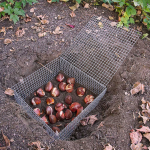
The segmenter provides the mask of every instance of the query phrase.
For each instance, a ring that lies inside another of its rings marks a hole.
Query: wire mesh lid
[[[99,82],[106,86],[110,81],[114,75],[117,71],[119,67],[130,51],[138,39],[140,35],[138,31],[131,29],[122,28],[118,28],[112,24],[111,25],[111,21],[102,17],[93,16],[89,22],[87,24],[79,33],[76,37],[67,51],[61,55],[61,57],[69,62],[73,65],[87,74]]]

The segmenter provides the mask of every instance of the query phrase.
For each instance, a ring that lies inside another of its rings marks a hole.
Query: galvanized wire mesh
[[[76,37],[71,45],[67,51],[63,54],[60,56],[62,57],[72,64],[99,82],[106,86],[110,81],[123,61],[126,57],[138,39],[140,35],[140,33],[139,32],[132,29],[128,31],[122,28],[118,28],[115,26],[111,26],[111,21],[107,20],[109,19],[101,18],[99,21],[99,17],[95,16],[92,17],[92,18]],[[101,28],[98,26],[99,22],[101,22],[103,27]]]
[[[130,28],[128,32],[120,28],[112,27],[107,19],[103,18],[100,20],[96,19],[99,17],[94,16],[88,23],[80,32],[74,40],[69,49],[63,54],[58,58],[49,63],[45,66],[33,73],[22,81],[12,87],[15,92],[15,98],[18,104],[20,104],[29,115],[43,125],[43,128],[45,128],[51,137],[51,142],[55,139],[59,139],[64,140],[68,139],[69,137],[76,128],[81,120],[93,109],[95,108],[101,99],[104,95],[106,91],[106,86],[111,79],[135,43],[139,37],[140,34],[136,31]],[[71,77],[75,78],[76,82],[82,85],[92,92],[98,95],[93,102],[86,107],[82,112],[57,135],[53,131],[50,127],[46,124],[36,115],[32,109],[25,101],[26,97],[45,84],[53,79],[60,71]],[[98,24],[100,21],[103,25],[103,28],[99,28]]]

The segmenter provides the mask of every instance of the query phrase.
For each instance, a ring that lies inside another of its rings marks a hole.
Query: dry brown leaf
[[[90,8],[90,4],[89,3],[85,3],[84,8]]]
[[[141,100],[142,104],[145,104],[146,103],[146,99],[145,101],[144,96]]]
[[[0,11],[1,13],[4,9],[4,7],[0,7]]]
[[[110,16],[109,17],[110,20],[114,20],[114,17]]]
[[[74,16],[75,18],[76,16],[73,10],[70,14],[70,15],[73,19]]]
[[[58,25],[55,30],[54,32],[53,30],[53,34],[63,34],[63,31],[60,31],[60,27]]]
[[[89,117],[85,117],[87,118],[82,119],[80,122],[82,126],[84,126],[88,125]]]
[[[129,31],[129,29],[125,27],[121,28],[126,31]]]
[[[31,11],[33,13],[36,8],[34,7],[30,9],[30,13]]]
[[[137,26],[137,29],[138,31],[142,31],[142,24],[141,26]]]
[[[74,10],[78,9],[79,5],[80,7],[79,3],[75,2],[77,3],[73,6],[69,7],[72,11],[76,11]]]
[[[91,127],[95,122],[97,120],[99,119],[95,116],[97,115],[89,115],[91,116],[87,116],[89,117],[89,121],[88,124],[91,124]]]
[[[145,125],[148,120],[149,122],[149,118],[145,116],[140,115],[140,116],[143,120],[143,122]]]
[[[37,146],[37,150],[41,150],[41,142],[39,141],[35,141],[37,142],[32,142],[28,144],[29,146],[36,145]]]
[[[44,19],[45,15],[43,16],[44,15],[41,15],[37,16],[37,19],[42,20]]]
[[[104,7],[110,10],[111,11],[113,11],[115,9],[112,5],[103,3],[102,6],[103,7]]]
[[[46,34],[46,32],[40,32],[39,34],[38,32],[38,37],[44,37]]]
[[[133,129],[130,134],[131,143],[136,144],[141,142],[142,138],[142,134],[138,131],[135,132]]]
[[[52,3],[52,0],[47,0],[48,3]]]
[[[142,95],[144,92],[144,85],[139,82],[136,82],[133,87],[133,89],[131,89],[130,93],[131,91],[131,95],[137,94],[138,92],[142,91]]]
[[[141,143],[137,143],[139,144],[134,145],[136,144],[131,144],[130,148],[132,149],[130,150],[142,150],[142,148],[143,144]]]
[[[100,127],[104,126],[104,122],[102,121],[97,128],[99,129]]]
[[[26,13],[26,16],[24,20],[26,23],[31,21],[31,17],[29,17]]]
[[[116,26],[117,24],[117,22],[111,22],[110,25],[112,26]]]
[[[10,88],[6,89],[4,93],[8,95],[13,96],[14,95],[14,91]]]
[[[6,28],[4,27],[3,26],[1,30],[0,28],[0,32],[3,32],[5,37],[6,33]]]
[[[10,141],[7,136],[4,135],[2,131],[2,135],[5,141],[5,145],[7,146],[1,147],[0,146],[0,150],[7,150],[8,147],[10,147]]]
[[[45,24],[49,24],[49,21],[44,19],[40,21],[42,22],[40,23]]]
[[[99,22],[98,24],[100,28],[103,28],[103,26],[102,22]]]
[[[150,133],[146,133],[144,134],[142,135],[150,141]]]
[[[12,43],[12,40],[10,39],[5,39],[4,41],[4,45],[5,43],[6,45]]]
[[[135,129],[138,131],[147,133],[150,132],[150,128],[147,126],[141,126],[143,127],[139,129]]]
[[[25,33],[25,29],[23,28],[18,27],[17,31],[16,32],[16,37],[22,37]]]
[[[115,150],[114,147],[113,147],[109,144],[106,145],[104,150]]]

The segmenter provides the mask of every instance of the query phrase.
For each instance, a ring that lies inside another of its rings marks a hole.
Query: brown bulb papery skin
[[[60,120],[64,120],[65,119],[65,115],[64,115],[63,111],[59,111],[56,113],[56,117],[58,121]]]
[[[36,106],[34,105],[37,105],[41,103],[41,99],[38,97],[34,97],[34,99],[33,97],[31,101],[32,105]]]
[[[74,84],[69,84],[66,86],[66,90],[69,94],[70,93],[73,91]]]
[[[59,73],[56,78],[56,79],[58,82],[62,82],[64,79],[64,75],[60,73]]]
[[[82,107],[80,106],[82,105],[77,102],[75,102],[73,103],[70,105],[69,104],[69,108],[72,112],[76,112],[78,108]]]
[[[77,90],[77,95],[81,97],[82,96],[85,94],[85,88],[81,87],[80,86]]]
[[[66,105],[65,105],[61,103],[57,103],[55,106],[55,110],[57,111],[61,111],[65,108],[67,108]]]
[[[67,81],[68,84],[75,84],[75,78],[68,78]]]
[[[83,111],[83,107],[82,106],[78,108],[77,111],[76,116],[77,116]]]
[[[56,131],[60,132],[60,129],[57,127],[52,127],[52,129],[55,133]]]
[[[44,115],[41,119],[47,124],[48,124],[48,121],[46,117]]]
[[[36,109],[33,109],[35,113],[39,116],[40,116],[41,112],[40,114],[40,109],[38,108],[34,108]]]
[[[67,104],[71,104],[72,102],[72,96],[71,95],[67,95],[65,98],[65,103]]]
[[[69,120],[70,119],[72,118],[72,111],[68,109],[65,111],[65,119]]]
[[[39,88],[36,93],[37,93],[38,96],[41,97],[45,96],[45,91],[44,93],[43,89]]]
[[[59,82],[59,88],[61,91],[65,91],[66,89],[66,83],[65,82],[61,82],[60,84]]]
[[[55,87],[51,90],[51,95],[54,97],[58,97],[60,93],[59,94],[59,90]]]
[[[94,96],[92,95],[88,95],[84,98],[84,102],[87,104],[90,104],[93,100],[94,102]]]
[[[48,92],[50,92],[52,90],[53,86],[54,85],[50,82],[48,82],[45,87],[45,91]]]
[[[55,104],[54,103],[54,99],[50,97],[49,96],[46,100],[47,105]]]
[[[52,115],[53,111],[53,108],[51,106],[47,106],[46,109],[46,114],[48,115]]]
[[[49,115],[49,119],[50,123],[54,124],[54,122],[55,124],[57,120],[55,115]]]

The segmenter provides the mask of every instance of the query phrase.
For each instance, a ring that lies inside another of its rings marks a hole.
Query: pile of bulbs
[[[59,83],[59,89],[58,89],[55,87],[52,86],[54,85],[50,82],[47,83],[45,87],[45,91],[43,89],[41,88],[40,88],[34,93],[35,97],[31,100],[31,104],[35,106],[40,104],[41,103],[41,99],[40,98],[45,96],[45,92],[50,92],[52,97],[48,97],[46,100],[47,105],[48,105],[46,108],[46,115],[48,115],[49,121],[51,124],[55,124],[57,121],[61,121],[65,119],[67,120],[71,119],[72,121],[75,117],[73,117],[73,113],[77,113],[76,114],[77,117],[83,110],[83,106],[80,103],[76,102],[72,102],[72,97],[71,95],[67,95],[65,98],[64,102],[69,105],[68,109],[66,105],[62,103],[58,103],[55,105],[56,115],[52,114],[54,113],[54,110],[50,105],[54,105],[54,101],[55,102],[53,97],[58,97],[60,94],[59,90],[63,92],[63,91],[67,91],[67,93],[71,93],[73,91],[75,82],[75,78],[71,78],[71,77],[67,79],[67,83],[63,82],[65,78],[63,74],[61,73],[60,73],[56,76],[56,80],[61,83]],[[79,97],[82,97],[85,93],[85,88],[81,87],[78,87],[76,92]],[[88,95],[84,98],[84,102],[87,104],[91,103],[94,99],[94,96],[92,95]],[[39,117],[41,114],[41,112],[39,108],[35,108],[34,111]],[[52,130],[55,132],[60,132],[60,130],[58,127],[54,126],[53,125]],[[48,121],[45,115],[41,118],[47,125],[48,123]],[[66,125],[68,125],[67,123]]]

